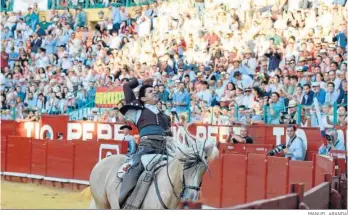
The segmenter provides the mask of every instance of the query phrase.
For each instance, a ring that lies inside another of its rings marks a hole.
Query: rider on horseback
[[[171,124],[169,116],[157,109],[156,105],[158,101],[158,97],[153,87],[150,79],[145,80],[144,82],[150,82],[151,84],[144,83],[142,86],[143,81],[133,78],[123,86],[126,104],[119,111],[127,118],[133,122],[138,129],[140,137],[140,141],[137,152],[132,157],[132,164],[127,173],[124,174],[119,198],[120,205],[124,203],[128,196],[137,184],[138,179],[144,170],[144,168],[141,162],[141,156],[148,154],[166,154],[165,136],[171,136],[170,127]],[[138,100],[133,91],[138,85],[142,85],[139,90]]]

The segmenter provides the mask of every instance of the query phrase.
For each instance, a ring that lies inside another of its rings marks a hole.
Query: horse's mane
[[[166,146],[167,144],[167,150],[169,155],[174,156],[178,153],[184,153],[190,157],[193,157],[202,156],[202,151],[205,150],[206,152],[207,160],[210,161],[214,160],[218,157],[219,153],[218,149],[217,149],[215,141],[214,141],[210,139],[202,140],[198,139],[191,134],[189,132],[186,125],[185,130],[185,134],[184,139],[185,143],[181,143],[177,141],[172,137],[167,137]]]

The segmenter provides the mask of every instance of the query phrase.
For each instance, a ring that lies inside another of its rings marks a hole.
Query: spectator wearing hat
[[[251,55],[252,52],[251,51],[248,47],[244,52],[243,55],[244,53],[244,60],[243,58],[242,64],[249,68],[250,70],[255,72],[257,64],[256,59],[253,57]]]
[[[251,108],[254,103],[254,97],[255,97],[252,93],[252,91],[250,87],[246,88],[244,90],[243,102],[241,103],[247,107],[247,108]]]
[[[297,114],[297,102],[294,100],[290,100],[288,106],[287,114],[283,114],[285,113],[283,111],[280,118],[280,124],[297,124],[298,117]]]
[[[320,105],[323,105],[325,103],[326,91],[324,89],[320,88],[320,83],[318,82],[313,82],[312,87],[312,89],[314,93],[313,98],[317,98]]]
[[[128,125],[124,125],[120,127],[120,129],[122,132],[124,136],[123,140],[121,141],[127,141],[128,143],[128,151],[127,156],[131,157],[136,151],[136,141],[134,137],[130,134],[130,132],[132,129],[132,127]]]
[[[239,58],[235,58],[232,60],[233,68],[231,72],[230,70],[230,75],[234,77],[232,78],[235,78],[234,75],[237,71],[244,75],[250,76],[252,78],[255,73],[255,71],[253,71],[248,67],[243,64],[241,64],[241,60]]]

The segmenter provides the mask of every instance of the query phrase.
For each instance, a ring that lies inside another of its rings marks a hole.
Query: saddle
[[[168,157],[166,155],[156,154],[149,154],[141,156],[141,161],[145,169],[139,178],[137,183],[131,195],[127,199],[122,209],[136,209],[140,208],[143,201],[147,193],[149,187],[152,181],[154,174],[162,167],[166,165],[168,161]],[[125,163],[120,168],[118,172],[118,177],[122,177],[132,165],[130,160],[127,159]]]

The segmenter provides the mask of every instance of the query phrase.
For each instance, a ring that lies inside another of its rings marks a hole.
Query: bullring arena
[[[1,208],[4,209],[85,209],[89,206],[91,198],[90,194],[87,192],[75,191],[57,188],[50,187],[41,185],[24,183],[12,182],[2,180],[1,185]]]
[[[131,166],[125,163],[122,167],[124,155],[144,152],[136,145],[152,150],[169,139],[174,141],[167,149],[168,160],[161,160],[152,178],[146,173],[140,182],[152,188],[131,196],[122,206],[126,208],[175,209],[250,209],[301,210],[336,210],[342,215],[347,215],[347,142],[348,44],[347,38],[348,12],[348,0],[1,0],[1,71],[0,75],[1,145],[0,153],[1,209],[86,209],[93,206],[99,209],[119,209],[115,181]],[[144,155],[144,166],[152,164]]]

